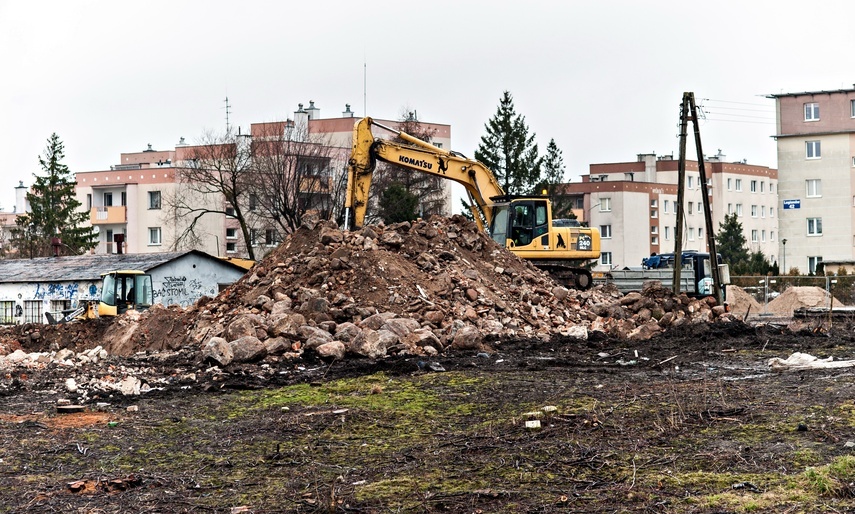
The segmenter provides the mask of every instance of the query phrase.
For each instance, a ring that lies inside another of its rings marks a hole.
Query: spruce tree
[[[13,243],[18,250],[20,256],[29,258],[53,255],[53,238],[58,238],[62,243],[60,254],[79,254],[97,246],[97,236],[87,224],[89,213],[79,208],[83,205],[76,199],[75,192],[76,184],[68,167],[61,162],[64,157],[64,145],[55,132],[48,140],[44,153],[38,158],[43,174],[35,176],[35,182],[26,196],[31,210],[16,220],[17,227],[13,231]]]
[[[530,134],[524,117],[516,113],[511,94],[505,90],[496,113],[485,125],[486,134],[481,137],[481,142],[475,153],[475,158],[491,170],[506,194],[531,194],[540,181],[541,159],[538,154],[538,146],[534,141],[535,133]]]
[[[743,225],[738,221],[736,213],[725,215],[724,221],[719,223],[719,231],[715,236],[717,252],[721,254],[723,261],[729,265],[731,269],[735,274],[739,274],[748,267],[749,257],[749,253],[746,247],[746,239],[743,233]]]

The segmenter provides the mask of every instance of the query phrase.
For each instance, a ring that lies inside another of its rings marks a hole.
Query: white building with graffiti
[[[203,296],[214,297],[224,288],[238,280],[247,270],[230,261],[218,258],[197,250],[183,252],[148,254],[111,254],[0,260],[0,324],[46,323],[45,313],[58,314],[65,310],[75,309],[81,302],[100,299],[101,274],[115,270],[141,270],[151,275],[155,303],[187,307]]]

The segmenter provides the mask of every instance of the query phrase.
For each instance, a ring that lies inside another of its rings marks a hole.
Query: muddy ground
[[[798,351],[842,360],[855,357],[852,323],[836,321],[832,330],[816,326],[794,334],[777,325],[753,326],[738,323],[684,326],[644,342],[597,339],[509,340],[493,343],[494,353],[454,352],[432,359],[396,356],[377,361],[354,359],[330,364],[310,358],[271,365],[242,365],[220,370],[202,362],[196,349],[109,358],[98,366],[103,376],[127,366],[146,370],[153,389],[136,397],[105,393],[80,400],[62,385],[71,371],[53,365],[45,370],[10,373],[0,383],[0,512],[127,513],[432,512],[664,512],[697,513],[766,512],[846,512],[855,510],[855,377],[851,368],[772,373],[766,361]],[[83,404],[84,412],[58,414],[57,399]],[[526,421],[540,420],[541,429],[527,428]]]

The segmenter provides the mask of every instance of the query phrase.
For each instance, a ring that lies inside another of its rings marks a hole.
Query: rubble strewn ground
[[[3,330],[0,341],[0,512],[400,512],[583,512],[639,510],[662,512],[831,512],[852,509],[855,458],[850,458],[852,371],[845,369],[772,373],[769,362],[797,351],[823,358],[852,359],[852,335],[845,323],[826,328],[821,321],[754,327],[705,300],[676,296],[656,285],[626,296],[602,286],[583,293],[561,287],[529,264],[502,250],[461,216],[346,232],[311,219],[240,281],[215,298],[204,298],[190,309],[156,307],[141,314],[57,326],[23,325]]]

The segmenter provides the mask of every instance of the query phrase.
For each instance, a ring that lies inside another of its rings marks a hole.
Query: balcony
[[[90,221],[92,225],[123,224],[127,222],[126,210],[126,206],[111,206],[109,207],[93,207],[90,212]]]

